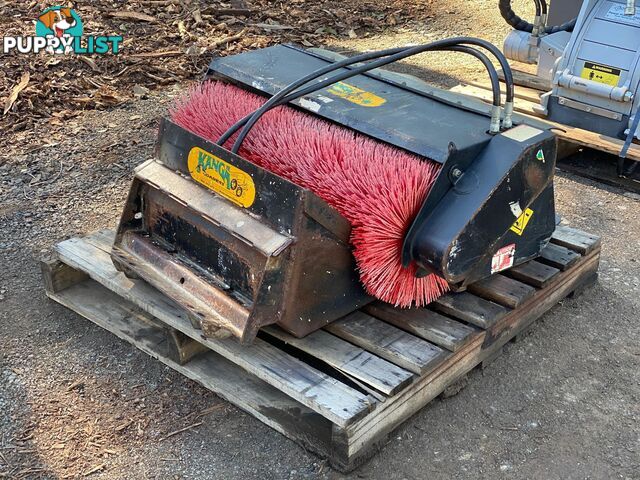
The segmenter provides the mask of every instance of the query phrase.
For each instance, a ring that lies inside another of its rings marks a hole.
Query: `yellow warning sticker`
[[[221,195],[231,201],[245,208],[249,207],[254,203],[256,194],[255,185],[250,175],[216,156],[198,147],[191,148],[188,158],[188,168],[192,178],[199,183]]]
[[[366,107],[378,107],[386,103],[386,99],[378,96],[373,93],[363,90],[343,82],[338,82],[330,87],[327,91],[334,95],[347,100],[352,103]]]
[[[511,227],[511,231],[515,233],[520,236],[523,234],[528,224],[534,213],[534,211],[528,208],[527,208]]]
[[[581,78],[591,80],[600,83],[615,87],[618,86],[622,70],[615,68],[590,62],[585,62],[584,67],[581,74]]]

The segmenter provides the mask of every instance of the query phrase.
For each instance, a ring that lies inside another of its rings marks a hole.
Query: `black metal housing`
[[[488,116],[466,110],[461,105],[443,101],[379,75],[376,71],[350,78],[347,83],[361,92],[370,93],[386,101],[379,106],[359,105],[356,98],[343,98],[328,87],[291,103],[308,112],[442,164],[441,172],[407,236],[403,250],[404,266],[415,260],[425,272],[434,272],[446,279],[454,288],[463,288],[470,283],[490,275],[493,256],[504,246],[515,244],[516,252],[513,265],[517,265],[536,256],[549,240],[555,228],[555,214],[552,183],[557,152],[555,136],[550,132],[522,126],[500,135],[488,134]],[[231,82],[258,93],[272,95],[302,75],[325,66],[332,60],[293,46],[279,45],[234,56],[214,59],[209,66],[209,76]],[[521,236],[509,229],[522,213],[536,201],[535,213]],[[540,153],[545,161],[536,159]]]
[[[275,323],[300,338],[372,301],[364,291],[358,277],[349,244],[350,226],[346,220],[313,193],[255,165],[187,131],[165,119],[161,125],[155,160],[149,161],[138,168],[118,229],[112,255],[114,266],[130,276],[143,278],[186,309],[193,323],[208,337],[232,334],[244,342],[251,342],[261,327]],[[198,147],[250,174],[258,192],[254,203],[246,209],[234,204],[193,181],[188,163],[189,151]]]

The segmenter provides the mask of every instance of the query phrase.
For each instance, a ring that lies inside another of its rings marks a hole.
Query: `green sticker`
[[[542,149],[541,149],[537,152],[536,156],[537,160],[541,161],[541,162],[545,163],[545,157],[544,153]]]

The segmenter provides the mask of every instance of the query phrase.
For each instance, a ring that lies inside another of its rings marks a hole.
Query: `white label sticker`
[[[512,267],[514,263],[515,254],[516,250],[516,244],[511,244],[505,247],[504,247],[497,251],[492,260],[491,274],[494,274],[503,271]]]
[[[330,98],[322,95],[318,95],[317,98],[319,100],[326,104],[333,102],[333,99]]]
[[[522,143],[527,141],[534,137],[543,133],[543,131],[533,127],[526,125],[520,125],[507,131],[502,134],[503,136]]]
[[[298,101],[300,106],[316,113],[320,110],[321,106],[322,105],[312,100],[306,98],[302,98]]]
[[[510,208],[515,218],[519,218],[522,214],[523,212],[519,202],[514,202],[510,203]]]
[[[640,9],[636,9],[635,15],[625,15],[625,5],[619,4],[615,4],[610,7],[605,17],[606,18],[611,20],[615,20],[636,25],[640,25]]]

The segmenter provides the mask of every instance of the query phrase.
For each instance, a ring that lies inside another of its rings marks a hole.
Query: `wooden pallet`
[[[429,308],[402,311],[378,302],[300,340],[274,327],[266,328],[249,348],[241,346],[233,339],[206,339],[191,324],[184,310],[141,280],[130,280],[113,268],[109,255],[114,233],[105,231],[57,244],[54,258],[41,262],[47,295],[209,389],[310,450],[328,459],[338,470],[349,471],[368,459],[398,426],[476,366],[500,354],[502,347],[565,297],[596,281],[601,242],[596,236],[561,226],[540,258],[472,286],[468,292],[446,295]]]
[[[514,111],[518,114],[516,119],[540,128],[544,128],[552,130],[564,144],[562,149],[567,155],[575,152],[576,148],[588,148],[596,151],[618,156],[622,149],[624,144],[623,140],[548,120],[533,109],[540,104],[540,96],[551,90],[550,84],[535,75],[532,66],[518,63],[513,63],[512,67],[516,86],[514,107]],[[479,99],[488,104],[492,103],[493,98],[492,89],[490,83],[480,82],[470,82],[452,88],[451,91],[463,95],[472,102]],[[640,145],[632,144],[626,157],[630,160],[640,161]],[[501,84],[504,103],[505,85]],[[501,73],[501,79],[505,78]]]

